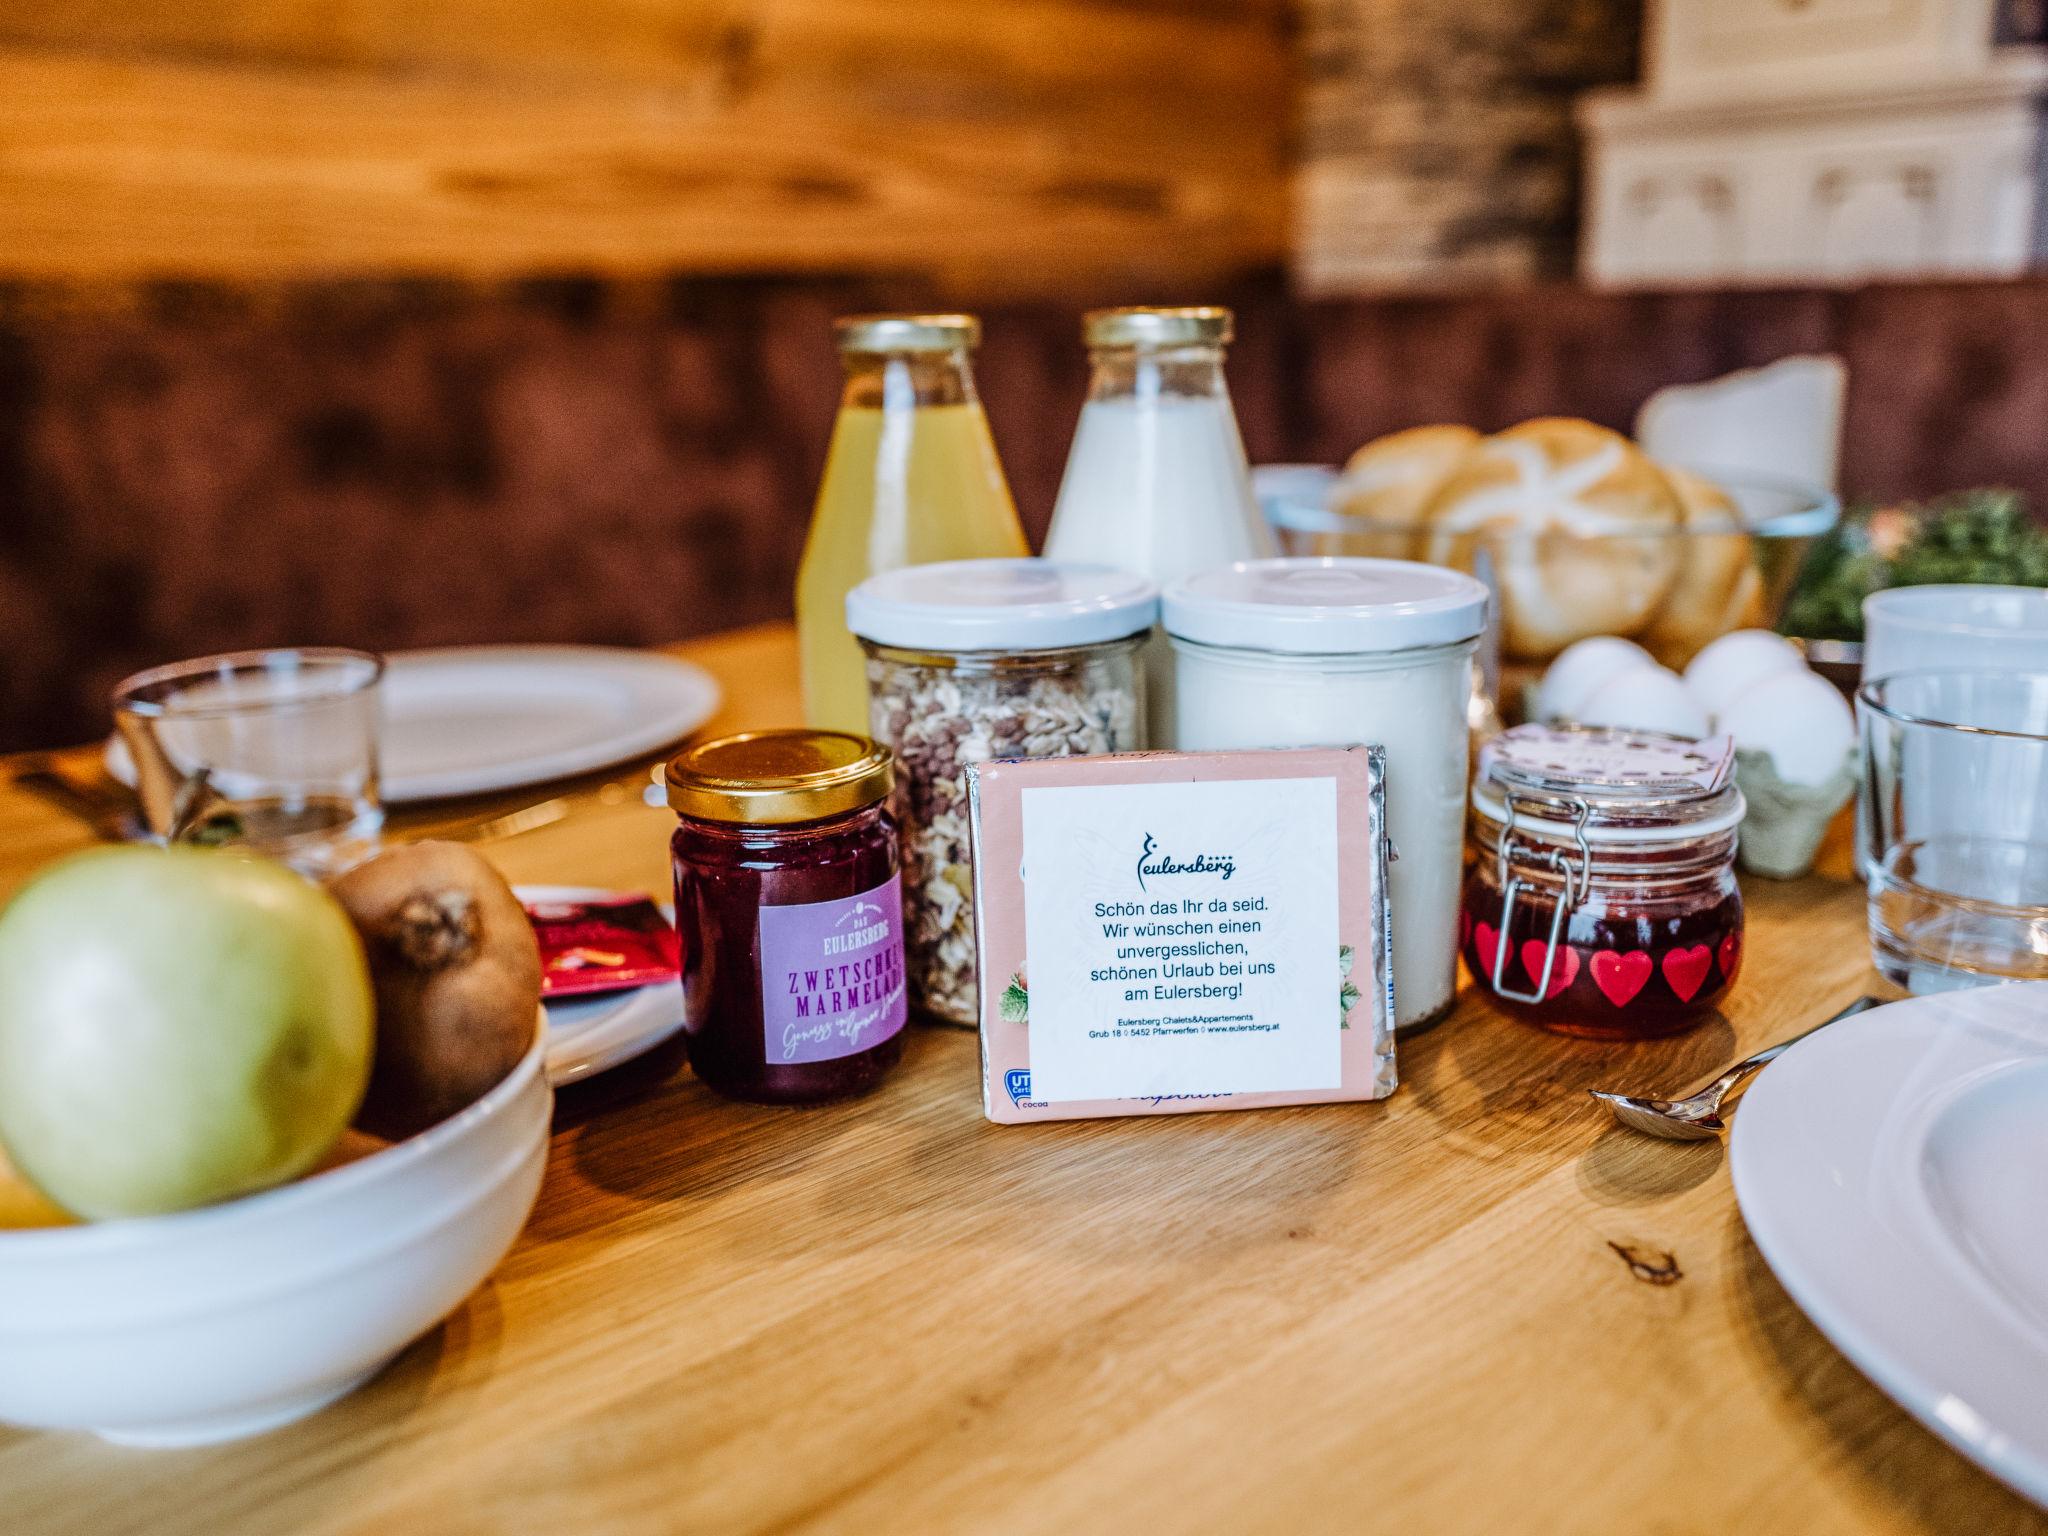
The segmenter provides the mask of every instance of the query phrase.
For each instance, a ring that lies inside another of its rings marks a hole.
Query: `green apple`
[[[366,1089],[373,1042],[372,991],[362,946],[335,899],[281,865],[222,850],[123,847],[78,854],[40,875],[0,917],[0,1143],[28,1180],[72,1212],[92,1219],[171,1212],[231,1198],[287,1181],[311,1168],[346,1129]]]

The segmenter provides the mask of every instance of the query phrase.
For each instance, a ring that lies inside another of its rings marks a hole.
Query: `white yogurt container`
[[[1395,856],[1390,881],[1395,1021],[1398,1028],[1425,1024],[1445,1010],[1454,995],[1468,755],[1467,702],[1471,694],[1474,651],[1485,622],[1488,595],[1482,583],[1457,571],[1405,561],[1357,558],[1288,558],[1240,562],[1175,582],[1164,595],[1163,624],[1175,651],[1176,694],[1171,746],[1186,751],[1370,744],[1384,747],[1387,767],[1387,822]]]

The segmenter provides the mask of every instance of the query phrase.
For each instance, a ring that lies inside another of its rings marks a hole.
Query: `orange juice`
[[[975,393],[967,355],[979,328],[966,316],[876,316],[841,321],[838,333],[848,376],[798,577],[796,601],[806,719],[813,726],[865,733],[869,728],[864,656],[845,625],[844,595],[868,575],[902,566],[957,559],[1024,555],[1029,553],[983,411]]]

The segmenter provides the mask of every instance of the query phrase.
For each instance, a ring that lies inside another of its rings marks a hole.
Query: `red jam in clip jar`
[[[734,1098],[777,1104],[809,1103],[860,1093],[874,1086],[899,1059],[907,1011],[897,829],[884,804],[894,785],[893,756],[866,737],[832,731],[778,730],[729,736],[684,750],[666,767],[667,794],[679,822],[672,844],[687,1049],[693,1069],[714,1090]]]
[[[1561,1034],[1604,1039],[1643,1039],[1679,1033],[1708,1016],[1740,972],[1744,911],[1732,864],[1744,802],[1731,781],[1732,743],[1724,736],[1696,742],[1649,732],[1532,725],[1510,730],[1485,747],[1471,797],[1470,856],[1460,925],[1462,955],[1478,985],[1530,1023]]]

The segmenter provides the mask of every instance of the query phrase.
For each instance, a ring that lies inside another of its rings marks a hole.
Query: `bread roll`
[[[1675,582],[1681,557],[1675,532],[1684,514],[1677,495],[1661,471],[1629,439],[1588,421],[1540,417],[1483,440],[1445,480],[1423,511],[1422,557],[1471,571],[1484,548],[1500,595],[1503,643],[1509,657],[1543,661],[1576,640],[1600,634],[1632,635],[1648,621]]]
[[[1739,507],[1722,488],[1690,471],[1668,466],[1663,471],[1679,498],[1687,535],[1680,542],[1685,558],[1674,584],[1640,639],[1662,665],[1680,669],[1711,640],[1737,629],[1762,626],[1762,579]]]
[[[1465,460],[1482,438],[1472,427],[1448,424],[1415,427],[1377,438],[1357,450],[1347,462],[1332,502],[1337,510],[1392,530],[1417,529],[1423,510],[1442,483]],[[1413,534],[1377,529],[1357,536],[1343,535],[1344,549],[1315,548],[1317,554],[1363,554],[1412,559],[1418,552]]]

